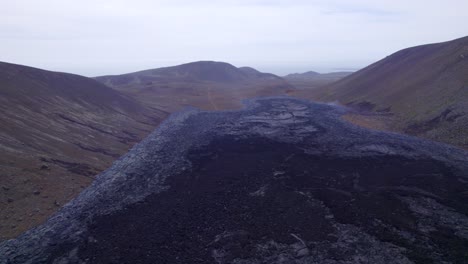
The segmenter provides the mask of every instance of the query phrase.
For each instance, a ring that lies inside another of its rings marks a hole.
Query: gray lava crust
[[[0,245],[0,263],[277,263],[468,263],[468,152],[454,147],[402,135],[364,129],[343,121],[340,117],[347,109],[288,98],[267,98],[247,101],[245,109],[237,111],[207,112],[191,109],[173,115],[149,136],[97,177],[94,183],[42,225]]]

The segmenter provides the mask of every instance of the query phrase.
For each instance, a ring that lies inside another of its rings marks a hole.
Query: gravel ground
[[[0,245],[0,263],[468,263],[468,152],[446,145],[406,136],[361,128],[344,121],[339,117],[348,110],[336,106],[312,103],[290,98],[269,98],[247,101],[245,110],[235,111],[203,112],[192,108],[173,115],[148,137],[96,178],[94,183],[42,225]]]

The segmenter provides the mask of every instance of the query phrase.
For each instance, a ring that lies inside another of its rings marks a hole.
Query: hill
[[[309,79],[314,78],[320,75],[320,73],[313,71],[307,71],[309,72],[299,73],[295,73],[289,74],[283,77],[286,79],[292,80],[297,79],[297,80],[304,79]]]
[[[210,61],[200,61],[198,62],[193,62],[176,66],[153,69],[120,75],[114,76],[108,76],[96,77],[97,80],[109,85],[110,86],[119,86],[135,84],[147,85],[154,81],[171,81],[171,80],[192,82],[195,81],[207,81],[231,83],[236,83],[248,81],[254,79],[281,79],[274,75],[260,72],[250,67],[245,67],[237,68],[229,63]]]
[[[95,79],[132,97],[150,107],[154,107],[171,112],[179,110],[187,106],[194,106],[210,110],[237,108],[241,106],[240,101],[246,98],[262,96],[281,95],[292,89],[291,85],[281,78],[272,74],[260,72],[250,67],[242,67],[238,68],[228,63],[209,61],[199,61],[175,66],[141,71],[127,74],[96,77]]]
[[[0,62],[0,144],[0,189],[0,240],[12,237],[29,228],[42,222],[60,206],[72,198],[91,182],[94,176],[109,166],[112,162],[149,133],[167,115],[163,112],[144,108],[132,99],[92,79],[76,75],[49,71],[13,64]]]
[[[424,45],[401,50],[337,82],[321,88],[309,96],[324,101],[336,101],[363,109],[392,114],[396,117],[391,127],[396,130],[468,148],[468,75],[468,36],[456,40],[440,43]]]

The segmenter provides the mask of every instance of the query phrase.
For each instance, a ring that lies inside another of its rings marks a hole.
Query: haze
[[[69,72],[90,76],[122,73],[173,65],[200,60],[226,61],[238,66],[248,65],[264,71],[282,75],[293,72],[313,70],[324,72],[359,69],[402,48],[427,43],[444,41],[468,35],[467,20],[468,0],[438,1],[372,1],[368,0],[346,1],[291,1],[273,0],[237,1],[139,0],[71,1],[55,0],[33,1],[23,0],[3,1],[0,13],[0,60],[53,70]]]

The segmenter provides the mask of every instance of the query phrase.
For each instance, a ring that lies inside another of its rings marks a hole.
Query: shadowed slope
[[[91,182],[94,176],[110,165],[112,161],[127,151],[130,146],[139,141],[160,122],[166,113],[148,110],[131,99],[108,87],[92,79],[72,74],[53,72],[7,63],[0,63],[0,150],[2,154],[0,158],[0,239],[9,238],[41,222],[62,204],[70,199]]]

